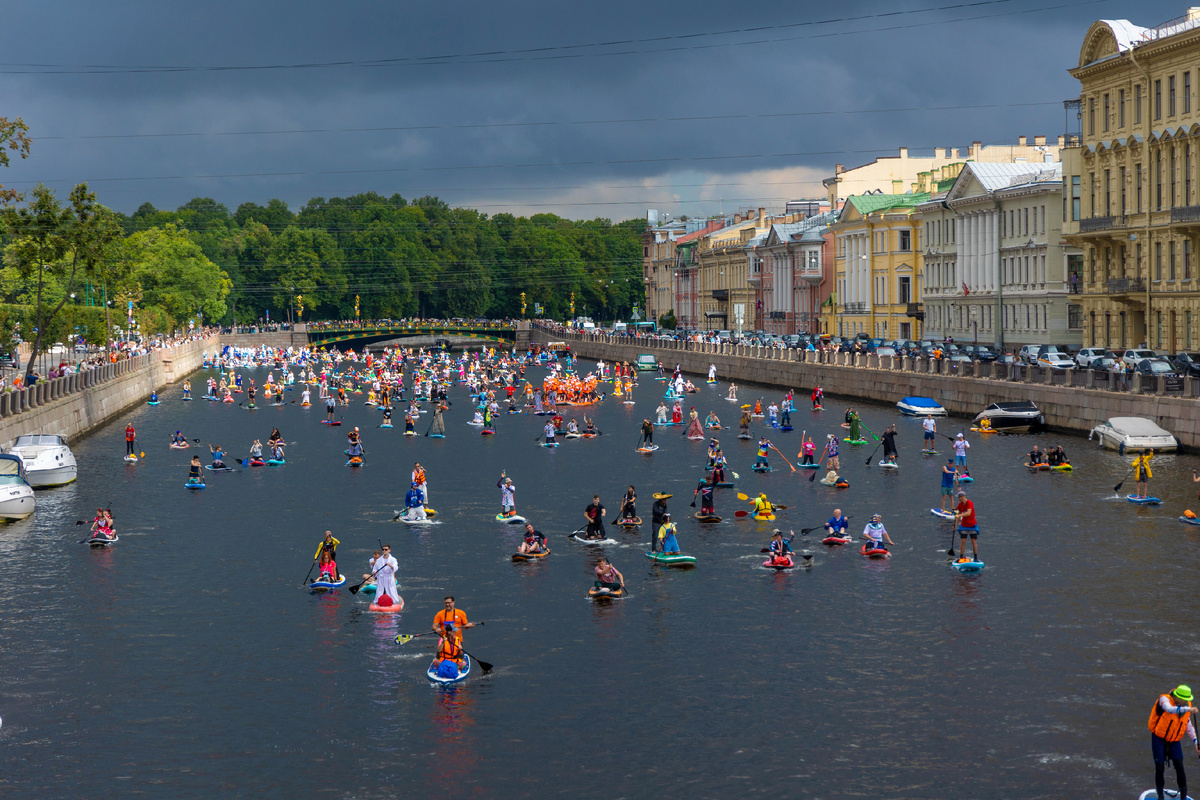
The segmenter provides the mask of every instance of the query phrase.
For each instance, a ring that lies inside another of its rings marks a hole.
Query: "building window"
[[[1104,216],[1111,216],[1110,190],[1110,169],[1104,169]],[[1036,216],[1035,218],[1035,230],[1036,228]]]
[[[1170,186],[1169,203],[1172,208],[1176,205],[1176,148],[1172,145],[1170,153]]]
[[[1183,104],[1183,113],[1188,115],[1191,111],[1191,72],[1186,70],[1183,74],[1183,94],[1182,98]]]
[[[1081,305],[1075,304],[1068,304],[1068,328],[1072,330],[1081,330],[1083,326],[1083,310]]]
[[[1007,232],[1008,225],[1007,224],[1007,215],[1001,212],[1000,217],[1002,231],[1001,232],[1001,237],[1007,237],[1008,233]]]
[[[1181,205],[1187,206],[1191,204],[1191,171],[1190,166],[1191,162],[1190,147],[1190,142],[1185,145],[1183,161],[1184,189],[1184,194]]]
[[[1162,83],[1161,79],[1154,80],[1153,115],[1153,119],[1157,121],[1162,118]]]
[[[1140,84],[1134,86],[1134,124],[1137,125],[1141,124],[1142,120],[1142,88]]]
[[[1168,269],[1169,280],[1174,281],[1176,278],[1176,243],[1173,239],[1169,244]]]
[[[1138,242],[1135,246],[1135,265],[1134,278],[1141,278],[1141,264],[1143,252],[1142,249],[1142,243]]]
[[[1155,268],[1154,279],[1157,281],[1161,281],[1162,277],[1162,249],[1161,242],[1156,242],[1154,251],[1155,253]]]
[[[1080,176],[1071,176],[1071,200],[1072,204],[1070,217],[1072,221],[1079,221],[1081,217],[1081,193]]]
[[[1183,243],[1183,280],[1191,280],[1191,267],[1190,263],[1191,259],[1191,242],[1190,238],[1186,238]]]
[[[906,304],[912,302],[911,281],[911,277],[898,277],[898,303]]]
[[[1139,163],[1135,165],[1136,204],[1135,209],[1135,213],[1140,213],[1142,210],[1142,184],[1143,180],[1142,171],[1142,165]]]
[[[1106,92],[1103,96],[1103,118],[1102,125],[1103,131],[1108,132],[1110,125],[1109,121],[1110,117],[1110,95]]]
[[[1121,167],[1119,171],[1120,195],[1120,213],[1123,217],[1126,213],[1126,167]]]
[[[1161,211],[1163,207],[1162,178],[1161,150],[1155,152],[1154,176],[1155,186],[1155,210]]]
[[[1088,132],[1090,136],[1094,136],[1096,131],[1095,121],[1096,111],[1095,97],[1088,99]]]
[[[1176,77],[1173,75],[1168,77],[1168,116],[1172,117],[1175,116],[1176,110],[1176,104],[1175,100],[1176,96]]]
[[[1156,312],[1156,328],[1157,348],[1162,348],[1163,344],[1163,327],[1162,322],[1163,316],[1161,311]]]
[[[1185,347],[1189,349],[1192,348],[1192,311],[1185,311]]]
[[[1117,106],[1118,124],[1118,128],[1125,128],[1125,89],[1119,89],[1118,92]]]
[[[907,230],[901,230],[899,233],[899,250],[902,252],[906,252],[911,251],[911,231]]]
[[[1090,217],[1096,217],[1096,176],[1094,172],[1089,174],[1089,213]],[[1019,209],[1018,212],[1018,228],[1020,227],[1019,220]]]

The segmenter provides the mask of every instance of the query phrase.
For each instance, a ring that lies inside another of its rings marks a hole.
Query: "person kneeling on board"
[[[423,496],[417,483],[413,482],[410,489],[406,494],[405,499],[405,520],[412,522],[426,520],[427,516],[424,506]]]

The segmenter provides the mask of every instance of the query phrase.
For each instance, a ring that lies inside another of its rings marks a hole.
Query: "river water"
[[[986,572],[964,577],[946,564],[950,525],[931,516],[945,456],[921,458],[919,424],[881,406],[860,407],[869,429],[899,424],[900,471],[864,467],[869,449],[843,447],[844,492],[813,483],[779,463],[766,475],[752,473],[753,442],[736,441],[736,410],[719,387],[705,387],[687,403],[735,424],[722,435],[738,488],[718,491],[719,525],[702,527],[686,516],[705,446],[660,428],[653,456],[635,454],[638,422],[658,404],[662,384],[643,379],[632,407],[608,401],[591,410],[605,435],[548,450],[534,445],[541,417],[502,416],[496,437],[478,436],[464,389],[456,389],[443,441],[374,428],[380,415],[356,402],[344,414],[365,433],[366,468],[344,467],[345,428],[322,427],[323,409],[180,402],[177,388],[74,445],[82,477],[72,486],[41,493],[35,517],[0,529],[5,579],[0,585],[0,744],[5,754],[0,787],[8,797],[435,797],[720,798],[758,796],[851,797],[1130,797],[1153,784],[1145,720],[1156,696],[1181,682],[1198,683],[1192,589],[1200,532],[1175,520],[1185,507],[1196,507],[1189,456],[1157,458],[1153,488],[1164,505],[1139,508],[1113,495],[1129,461],[1074,436],[971,436],[970,462]],[[897,546],[890,562],[868,562],[853,549],[828,550],[813,536],[796,538],[796,549],[814,554],[813,567],[780,574],[760,568],[770,526],[733,518],[739,490],[792,506],[776,525],[796,529],[821,523],[840,504],[858,530],[879,512]],[[700,558],[695,571],[657,568],[644,557],[650,525],[599,550],[566,539],[596,491],[614,514],[626,484],[636,485],[647,521],[652,491],[670,491],[682,549]],[[300,587],[323,530],[336,533],[342,572],[356,579],[380,539],[394,546],[406,610],[398,616],[372,614],[363,595],[312,596]],[[453,689],[432,688],[424,674],[432,653],[429,637],[398,647],[396,633],[425,631],[448,592],[480,627],[467,631],[466,649],[496,666]],[[278,425],[289,443],[286,466],[212,475],[203,493],[183,489],[190,452],[167,450],[174,430],[229,447],[238,457]],[[511,563],[519,529],[494,522],[501,469],[515,479],[518,509],[550,536],[553,554],[540,564]],[[427,467],[439,525],[420,527],[390,522],[417,459]],[[838,432],[846,400],[830,396],[824,413],[798,412],[794,432],[773,434],[785,454],[797,453],[801,433]],[[600,605],[585,596],[600,551],[625,574],[631,597]],[[1019,465],[1032,442],[1065,444],[1076,472],[1030,474]],[[105,551],[77,545],[92,508],[112,504],[121,540]],[[124,423],[132,420],[146,457],[134,467],[121,462]],[[780,392],[747,385],[742,400]],[[962,420],[948,420],[941,431],[965,430]]]

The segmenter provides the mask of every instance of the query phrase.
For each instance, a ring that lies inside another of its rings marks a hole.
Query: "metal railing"
[[[1119,278],[1117,279],[1109,279],[1105,284],[1106,292],[1112,294],[1119,294],[1135,292],[1145,292],[1145,286],[1144,280],[1140,278]]]
[[[1200,222],[1200,205],[1185,206],[1172,208],[1170,214],[1170,220],[1172,223],[1193,222]]]

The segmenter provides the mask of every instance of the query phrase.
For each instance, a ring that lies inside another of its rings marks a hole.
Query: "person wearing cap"
[[[424,501],[417,483],[413,482],[410,489],[405,496],[405,520],[412,522],[428,519],[424,506]]]
[[[965,438],[962,432],[958,433],[954,442],[953,447],[955,454],[955,465],[962,468],[961,472],[965,475],[969,475],[969,471],[966,466],[967,451],[970,447],[970,443],[965,440]]]
[[[675,536],[677,528],[671,520],[671,516],[669,512],[663,516],[663,523],[658,530],[657,536],[659,543],[659,548],[664,555],[676,555],[680,553],[679,545]]]
[[[496,486],[501,489],[501,516],[510,517],[515,515],[515,493],[516,489],[511,478],[506,477],[506,473],[503,470]]]
[[[531,522],[526,522],[523,542],[518,546],[518,552],[524,554],[539,554],[548,551],[545,535],[541,532],[536,530]]]
[[[979,532],[974,505],[972,501],[967,499],[965,491],[959,490],[957,494],[957,503],[954,510],[955,514],[955,521],[960,536],[959,559],[963,561],[966,541],[969,535],[972,548],[973,560],[978,560],[977,537]]]
[[[790,545],[791,539],[784,539],[780,529],[773,530],[773,537],[768,547],[768,551],[771,557],[771,563],[776,564],[787,563],[789,554],[793,552]]]
[[[1199,709],[1192,706],[1193,697],[1192,690],[1186,685],[1180,685],[1169,694],[1160,695],[1150,713],[1148,727],[1151,733],[1152,753],[1155,765],[1155,786],[1158,800],[1164,800],[1165,762],[1170,757],[1176,773],[1179,797],[1187,798],[1187,786],[1183,763],[1182,740],[1185,734],[1190,737],[1199,755],[1200,749],[1191,715]]]
[[[700,516],[715,516],[715,504],[714,500],[716,481],[717,483],[715,470],[714,474],[707,479],[700,480],[694,494],[699,496],[700,504]]]
[[[661,526],[665,517],[668,513],[666,500],[673,495],[660,492],[656,492],[651,495],[654,500],[651,513],[652,517],[652,531],[651,552],[655,552],[657,547],[657,531]]]
[[[604,527],[604,518],[606,511],[605,507],[600,503],[600,496],[597,494],[592,497],[592,501],[585,509],[585,516],[587,524],[584,538],[598,540],[606,538]]]
[[[865,526],[862,537],[870,542],[872,549],[886,549],[884,546],[884,540],[888,544],[895,546],[882,523],[880,514],[874,514],[869,523]]]
[[[949,458],[943,467],[941,475],[941,511],[948,512],[948,504],[953,502],[953,498],[954,486],[958,478],[957,468],[955,467],[954,458]]]

